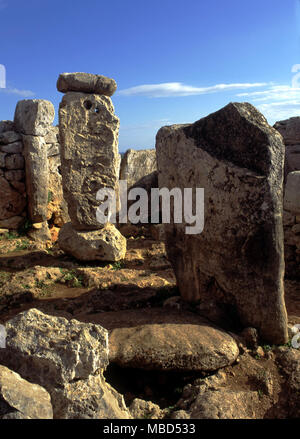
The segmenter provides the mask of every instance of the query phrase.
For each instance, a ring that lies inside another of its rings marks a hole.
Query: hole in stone
[[[93,105],[91,101],[90,100],[86,100],[84,103],[85,108],[88,110],[89,110],[91,109]]]
[[[161,409],[167,408],[176,404],[181,397],[183,389],[188,383],[192,383],[198,378],[204,378],[203,374],[199,372],[165,371],[151,371],[133,368],[123,368],[114,363],[110,363],[104,374],[107,382],[120,393],[124,396],[125,403],[128,407],[134,399],[138,398],[158,404]]]
[[[94,111],[96,111],[94,112],[98,114],[100,110],[97,106]]]

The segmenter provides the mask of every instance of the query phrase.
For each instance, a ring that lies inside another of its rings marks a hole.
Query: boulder
[[[7,153],[12,153],[17,154],[22,153],[23,149],[23,145],[22,142],[18,141],[16,142],[14,142],[7,145],[4,145],[0,146],[0,151]]]
[[[119,120],[114,113],[114,108],[109,97],[92,94],[69,92],[63,98],[59,109],[61,152],[61,168],[63,184],[64,197],[68,204],[68,209],[71,221],[76,230],[95,230],[101,227],[96,218],[96,211],[100,203],[96,198],[97,192],[102,188],[111,188],[117,191],[118,183],[118,166],[119,160],[118,143]]]
[[[22,213],[26,205],[26,198],[18,192],[12,188],[6,179],[0,176],[0,191],[1,195],[0,200],[0,221],[9,219],[13,217],[17,216]],[[3,225],[2,227],[8,227]]]
[[[22,154],[8,154],[5,159],[5,167],[9,170],[25,169],[24,168],[24,158]]]
[[[0,134],[0,144],[5,145],[7,145],[18,141],[21,140],[21,135],[18,133],[14,131],[7,131]]]
[[[7,154],[3,152],[0,152],[0,168],[5,168],[5,162],[6,156]]]
[[[35,241],[45,242],[46,241],[50,241],[51,239],[51,234],[49,230],[47,221],[43,221],[45,222],[37,223],[33,223],[31,228],[27,233],[28,237]]]
[[[278,344],[287,342],[287,317],[284,299],[283,277],[284,273],[282,210],[282,195],[284,148],[281,136],[252,105],[245,103],[232,103],[215,113],[192,124],[164,127],[159,130],[156,139],[159,187],[176,188],[204,188],[204,205],[205,219],[204,230],[197,234],[187,234],[186,226],[192,226],[186,222],[165,224],[167,254],[174,268],[179,289],[183,298],[188,301],[199,301],[202,305],[218,309],[225,316],[230,314],[236,326],[255,327],[263,339],[271,343]],[[196,210],[194,193],[192,205],[194,214]],[[202,217],[199,210],[198,218]]]
[[[12,121],[6,120],[2,120],[4,121],[0,121],[0,133],[6,132],[9,131],[14,131],[15,129],[14,122]]]
[[[299,397],[300,391],[300,353],[299,349],[293,349],[286,347],[280,347],[276,354],[276,360],[282,372],[286,379],[284,383],[283,389],[284,393],[287,397],[288,403],[288,416],[291,418],[295,418],[299,419],[300,415],[300,401]]]
[[[22,170],[9,170],[4,173],[4,175],[6,180],[10,182],[13,181],[19,181],[24,180],[25,176],[25,172]]]
[[[102,261],[118,261],[125,258],[126,250],[126,238],[118,231],[114,225],[108,224],[104,227],[100,229],[91,231],[79,231],[74,228],[71,223],[67,223],[61,228],[59,236],[59,245],[62,250],[79,260],[86,261],[91,261],[95,260]]]
[[[151,370],[201,371],[209,372],[214,371],[234,363],[240,353],[235,341],[229,334],[214,326],[204,319],[198,318],[198,324],[194,323],[190,324],[170,323],[150,324],[116,328],[111,331],[109,339],[110,347],[109,359],[122,367],[130,367]]]
[[[59,77],[57,83],[57,90],[64,93],[69,92],[79,92],[95,94],[101,95],[112,96],[117,89],[117,85],[114,79],[109,78],[101,75],[97,75],[93,74],[76,72],[77,73],[62,73]]]
[[[288,174],[285,188],[284,201],[284,210],[291,212],[295,215],[293,216],[300,214],[300,171],[295,171]]]
[[[106,382],[101,372],[95,376],[91,376],[86,379],[68,383],[62,388],[56,388],[52,393],[52,397],[55,401],[54,412],[55,419],[127,419],[131,418],[130,414],[127,409],[122,396]]]
[[[44,222],[47,218],[48,191],[49,179],[49,167],[47,157],[47,152],[48,148],[43,137],[24,135],[23,137],[25,162],[26,166],[26,184],[28,200],[28,210],[31,221],[35,223]]]
[[[20,374],[25,378],[46,388],[59,386],[77,380],[82,380],[102,369],[106,368],[108,361],[108,340],[107,331],[99,325],[82,323],[75,320],[69,321],[62,317],[54,317],[43,313],[35,308],[19,314],[6,323],[6,349],[0,350],[0,361]]]
[[[15,126],[17,131],[23,134],[33,136],[46,136],[51,129],[55,114],[54,106],[50,101],[44,100],[32,99],[19,101],[16,107],[14,119]]]
[[[132,402],[129,408],[131,414],[134,419],[163,419],[166,413],[166,411],[165,410],[161,410],[159,406],[150,401],[146,401],[138,398],[135,398]]]
[[[108,334],[106,330],[98,325],[47,315],[35,309],[32,309],[21,313],[6,323],[6,348],[0,350],[0,362],[18,372],[25,378],[46,388],[51,396],[54,414],[54,418],[92,418],[96,419],[129,418],[130,414],[127,410],[122,396],[109,386],[103,378],[103,372],[108,364]]]
[[[43,388],[37,384],[33,384],[21,378],[21,376],[5,367],[0,365],[0,419],[53,419],[53,410],[49,393]]]
[[[128,149],[122,158],[120,172],[120,180],[127,180],[128,188],[134,185],[140,180],[144,177],[157,171],[156,158],[156,153],[155,149],[143,150],[138,150]]]
[[[6,228],[10,230],[16,230],[24,223],[25,219],[23,216],[21,216],[17,215],[6,219],[0,220],[0,227],[2,227]],[[26,200],[24,197],[24,207],[26,203]],[[1,182],[0,185],[1,187]]]
[[[49,183],[48,190],[47,220],[51,220],[51,223],[59,227],[62,227],[66,223],[70,221],[68,213],[68,207],[63,195],[62,178],[60,171],[61,162],[60,155],[55,154],[49,155],[50,152],[48,148]],[[57,145],[59,148],[59,144],[56,144]],[[59,149],[57,151],[59,154]],[[53,147],[55,144],[52,144]],[[52,148],[53,154],[54,152]]]
[[[252,407],[260,404],[258,393],[254,391],[235,391],[227,389],[221,389],[217,391],[210,389],[204,392],[200,392],[191,406],[189,412],[191,419],[256,419],[256,415]]]

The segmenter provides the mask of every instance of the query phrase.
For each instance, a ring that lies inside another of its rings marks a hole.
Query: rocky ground
[[[181,301],[176,285],[174,273],[166,256],[164,242],[156,240],[158,230],[142,227],[124,226],[122,232],[128,239],[127,244],[128,248],[125,260],[113,264],[81,263],[64,254],[55,243],[40,247],[24,236],[5,233],[0,236],[0,324],[6,322],[22,311],[35,308],[47,314],[73,319],[83,322],[100,324],[109,331],[109,365],[104,374],[106,381],[123,396],[133,418],[171,418],[175,419],[196,418],[282,418],[300,417],[300,351],[291,348],[290,343],[284,346],[270,346],[259,340],[254,330],[240,332],[240,328],[226,326],[226,332],[216,327],[202,316],[197,304],[189,305]],[[300,322],[300,282],[287,279],[285,283],[286,299],[290,327]],[[56,231],[52,229],[52,235],[55,240]]]

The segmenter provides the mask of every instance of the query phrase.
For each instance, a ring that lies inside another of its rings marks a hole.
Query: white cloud
[[[288,85],[273,85],[265,90],[245,93],[240,93],[235,96],[245,99],[257,106],[257,107],[266,117],[272,125],[276,121],[296,116],[300,116],[300,88],[296,88]]]
[[[15,88],[2,88],[1,87],[0,92],[8,94],[14,94],[25,98],[28,97],[32,97],[36,94],[32,91],[30,90],[22,90]]]
[[[191,86],[178,82],[169,82],[171,83],[148,84],[137,86],[122,90],[118,92],[119,95],[128,96],[144,96],[157,98],[166,97],[177,97],[197,95],[233,90],[238,89],[244,89],[267,86],[267,83],[241,83],[223,84],[219,84],[207,87],[195,87]]]

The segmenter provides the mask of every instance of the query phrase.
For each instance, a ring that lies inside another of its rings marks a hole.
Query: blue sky
[[[154,147],[156,131],[163,125],[192,122],[220,108],[231,101],[249,101],[259,108],[272,124],[277,120],[300,115],[300,79],[298,84],[296,75],[300,64],[300,0],[294,0],[150,0],[116,0],[112,1],[92,0],[0,0],[0,63],[6,67],[6,88],[0,88],[0,119],[12,119],[17,101],[26,98],[48,99],[53,102],[56,112],[62,96],[56,89],[56,81],[59,73],[78,71],[102,74],[113,78],[117,81],[118,89],[112,99],[121,122],[120,135],[120,150]]]

